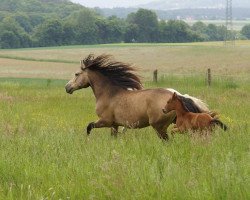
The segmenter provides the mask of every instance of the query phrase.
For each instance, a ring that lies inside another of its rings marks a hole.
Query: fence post
[[[158,76],[157,78],[158,74],[158,70],[156,70],[158,69],[154,70],[153,75],[153,82],[157,82],[158,80]]]
[[[211,86],[211,70],[212,69],[208,68],[207,73],[207,82],[208,86]]]

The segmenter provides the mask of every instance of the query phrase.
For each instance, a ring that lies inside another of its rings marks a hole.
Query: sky
[[[87,7],[99,7],[104,8],[121,7],[132,7],[140,4],[144,4],[155,1],[159,1],[157,0],[70,0],[75,3],[79,3]]]

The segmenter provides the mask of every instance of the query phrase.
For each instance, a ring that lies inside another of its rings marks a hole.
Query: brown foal
[[[176,126],[174,130],[173,128],[173,132],[184,132],[188,130],[197,130],[201,131],[206,129],[211,131],[214,126],[218,125],[225,131],[227,130],[227,126],[224,124],[219,120],[212,117],[207,113],[197,113],[189,112],[188,110],[183,103],[180,97],[175,93],[174,93],[172,97],[168,100],[166,105],[164,109],[163,108],[163,113],[167,114],[169,112],[175,109],[177,118],[176,122]]]

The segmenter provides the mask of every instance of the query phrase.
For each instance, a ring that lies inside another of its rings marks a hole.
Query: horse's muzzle
[[[72,88],[70,84],[66,84],[65,89],[67,93],[72,94],[74,90],[73,86]]]

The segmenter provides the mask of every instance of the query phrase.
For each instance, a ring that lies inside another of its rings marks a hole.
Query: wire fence
[[[178,78],[174,81],[183,81],[183,79],[187,78],[191,78],[194,77],[195,79],[200,78],[198,79],[203,79],[208,86],[212,85],[214,81],[224,80],[231,81],[238,81],[245,82],[249,81],[250,83],[250,78],[249,74],[220,74],[212,73],[211,69],[208,68],[204,73],[200,73],[194,72],[196,73],[167,73],[161,72],[157,70],[154,70],[152,74],[152,78],[153,82],[158,82],[167,79],[171,78],[169,77]]]

